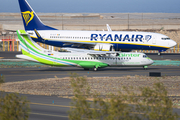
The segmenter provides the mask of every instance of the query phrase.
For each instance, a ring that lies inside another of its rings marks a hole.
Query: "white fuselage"
[[[54,52],[52,56],[53,57],[58,58],[64,60],[80,61],[95,62],[100,62],[108,64],[111,68],[111,66],[114,67],[134,67],[147,66],[152,64],[153,62],[154,61],[149,58],[143,53],[125,52],[118,52],[119,56],[115,55],[118,53],[114,54],[111,54],[103,56],[97,55],[89,55],[86,53],[75,52],[71,53],[67,52]]]
[[[158,33],[142,32],[138,32],[118,31],[70,31],[62,30],[64,31],[58,30],[39,30],[38,32],[44,40],[44,43],[50,44],[50,45],[62,47],[70,45],[71,46],[75,44],[79,45],[79,46],[83,44],[87,45],[88,44],[93,46],[94,45],[98,43],[109,44],[113,44],[115,50],[126,49],[132,49],[151,50],[165,50],[172,47],[176,45],[176,42],[175,42],[166,36]],[[28,32],[35,41],[38,41],[37,37],[34,31],[28,31]]]

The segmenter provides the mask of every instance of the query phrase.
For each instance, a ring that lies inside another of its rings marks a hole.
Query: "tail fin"
[[[18,39],[20,40],[20,44],[22,52],[24,55],[29,54],[30,54],[30,51],[35,52],[35,51],[38,52],[43,53],[44,51],[48,51],[47,50],[41,47],[30,38],[29,34],[28,34],[23,30],[17,30]]]
[[[24,25],[24,27],[26,31],[29,30],[35,30],[33,29],[40,30],[57,30],[57,29],[44,25],[34,11],[31,7],[26,0],[18,0],[19,2],[19,4],[21,12],[22,18]]]
[[[29,34],[26,33],[25,30],[17,30],[17,34],[20,41],[20,42],[22,53],[21,55],[16,55],[17,58],[19,58],[32,61],[38,62],[44,64],[50,65],[63,66],[68,65],[66,64],[74,66],[75,65],[68,62],[60,61],[59,61],[57,57],[53,57],[57,55],[53,55],[58,53],[59,52],[46,51],[48,50],[44,51],[45,49],[40,47],[38,44],[33,41],[29,35]]]

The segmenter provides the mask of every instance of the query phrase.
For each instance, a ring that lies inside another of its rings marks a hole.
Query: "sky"
[[[40,13],[180,13],[180,0],[27,0],[28,2],[34,10],[35,12]],[[0,12],[2,13],[7,12],[18,13],[20,12],[19,7],[18,0],[0,0]]]

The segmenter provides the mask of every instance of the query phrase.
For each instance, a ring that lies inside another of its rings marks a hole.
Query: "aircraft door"
[[[116,53],[115,62],[116,66],[118,63],[117,64],[118,60],[119,53]]]
[[[156,44],[156,37],[154,35],[152,43],[155,44]]]

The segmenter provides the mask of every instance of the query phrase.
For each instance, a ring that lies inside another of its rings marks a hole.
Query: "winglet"
[[[108,31],[112,31],[109,25],[110,24],[106,24],[107,28]]]

